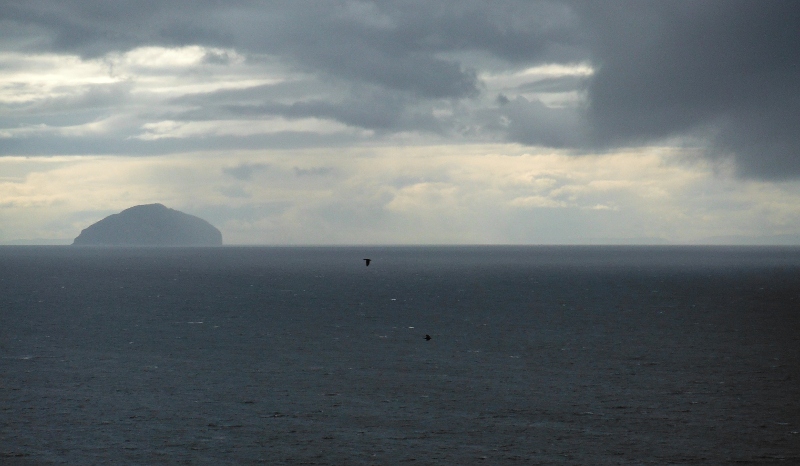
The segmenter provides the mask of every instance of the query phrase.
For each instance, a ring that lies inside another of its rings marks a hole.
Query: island
[[[135,206],[109,216],[84,229],[74,240],[73,245],[82,246],[222,246],[222,234],[217,228],[201,218],[172,209],[160,204],[148,204]]]

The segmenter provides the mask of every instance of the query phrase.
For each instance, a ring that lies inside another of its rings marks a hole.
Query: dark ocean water
[[[655,247],[414,247],[114,249],[62,247],[0,247],[0,464],[678,464],[796,464],[800,456],[800,248]]]

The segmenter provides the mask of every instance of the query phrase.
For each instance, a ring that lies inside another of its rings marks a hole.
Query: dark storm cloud
[[[266,53],[322,82],[343,83],[348,90],[333,97],[304,96],[291,102],[265,96],[256,102],[220,99],[214,108],[203,105],[193,110],[197,118],[210,111],[334,119],[351,126],[391,132],[448,125],[429,111],[437,101],[474,100],[484,90],[478,72],[516,70],[545,63],[591,63],[596,73],[587,79],[570,77],[547,79],[519,85],[516,93],[586,91],[585,107],[550,108],[535,100],[512,95],[493,113],[499,120],[485,128],[496,128],[510,140],[530,144],[588,148],[625,146],[687,136],[708,141],[711,156],[733,155],[742,175],[769,178],[800,177],[800,26],[800,2],[741,0],[622,0],[480,1],[476,0],[332,1],[146,1],[29,0],[0,2],[0,24],[6,32],[0,42],[8,50],[70,52],[92,57],[145,45],[201,45],[232,48],[251,57]],[[231,58],[215,52],[204,61],[224,65]]]
[[[589,47],[597,70],[589,86],[589,115],[596,141],[603,144],[632,143],[685,134],[708,136],[714,144],[714,153],[734,155],[743,175],[771,178],[800,176],[800,22],[800,3],[791,1],[725,1],[657,1],[586,2],[578,4],[578,11],[594,35]]]

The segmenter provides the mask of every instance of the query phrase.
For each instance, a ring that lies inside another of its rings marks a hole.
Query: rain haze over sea
[[[789,247],[338,247],[107,248],[5,246],[0,255],[0,463],[24,465],[57,464],[469,464],[787,464],[800,460],[800,249]]]

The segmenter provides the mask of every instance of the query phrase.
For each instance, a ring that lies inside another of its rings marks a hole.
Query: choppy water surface
[[[2,247],[0,259],[0,463],[23,464],[402,464],[655,464],[792,463],[800,456],[800,248],[586,247],[96,249],[65,247]]]

